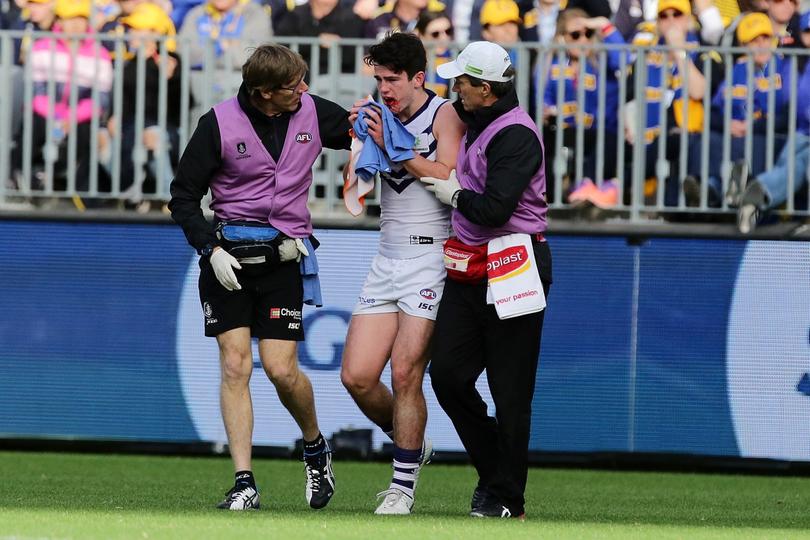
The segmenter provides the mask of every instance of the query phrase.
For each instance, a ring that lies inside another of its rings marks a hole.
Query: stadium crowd
[[[644,193],[649,193],[663,161],[670,163],[661,181],[664,205],[738,208],[738,225],[745,233],[755,226],[761,213],[797,195],[797,209],[806,204],[809,75],[805,71],[805,56],[799,54],[795,65],[785,50],[810,47],[810,12],[802,13],[796,0],[447,0],[175,0],[5,0],[0,8],[0,30],[52,30],[54,37],[14,39],[14,62],[12,184],[23,166],[23,73],[29,63],[33,88],[31,147],[34,166],[50,156],[64,165],[66,134],[76,130],[76,191],[89,187],[91,117],[101,116],[97,171],[99,191],[110,183],[112,152],[120,151],[120,189],[127,206],[144,209],[143,193],[154,185],[158,169],[175,168],[180,151],[181,65],[188,64],[192,72],[214,64],[219,75],[206,83],[191,79],[192,100],[204,92],[214,93],[214,103],[232,95],[242,77],[239,70],[253,46],[270,41],[284,43],[287,37],[318,37],[321,43],[318,56],[305,45],[299,49],[312,70],[322,74],[329,69],[329,51],[340,38],[381,38],[393,30],[416,33],[425,43],[436,67],[450,59],[450,43],[463,44],[480,39],[497,42],[509,50],[513,65],[522,65],[518,56],[526,53],[531,71],[531,114],[542,124],[548,178],[560,175],[555,141],[561,136],[564,162],[563,182],[549,181],[548,201],[610,208],[630,203],[633,143],[643,138]],[[143,124],[136,120],[136,94],[143,83],[147,97],[157,95],[163,78],[167,84],[168,115],[163,121],[155,100],[146,99]],[[636,55],[644,55],[644,133],[635,133]],[[123,62],[123,109],[117,118],[110,104],[116,62]],[[346,75],[362,71],[351,48],[344,46],[339,70]],[[431,72],[425,86],[441,96],[448,96],[450,82]],[[718,54],[705,47],[750,47],[751,54]],[[137,50],[146,51],[145,82],[138,80]],[[189,47],[179,47],[169,38],[162,54],[155,35],[180,38]],[[722,170],[724,146],[730,139],[731,171]],[[790,89],[796,87],[797,117],[789,118]],[[768,163],[761,149],[772,143],[777,163]],[[635,49],[589,47],[600,43],[611,45],[634,44]],[[708,115],[709,145],[703,144],[704,120]],[[516,43],[547,45],[546,49],[515,47]],[[76,62],[70,60],[74,43],[78,43]],[[617,159],[619,145],[626,148],[622,162]],[[688,160],[678,159],[686,142]],[[574,174],[576,160],[581,160],[581,175]],[[94,35],[99,33],[103,47],[97,47]],[[585,144],[575,143],[581,129]],[[708,161],[708,175],[700,174]],[[75,83],[76,96],[68,90]]]

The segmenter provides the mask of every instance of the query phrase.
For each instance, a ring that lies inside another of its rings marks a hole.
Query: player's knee
[[[226,348],[221,351],[222,380],[230,384],[243,383],[249,380],[253,368],[252,357],[250,353],[234,348]]]
[[[353,395],[362,395],[370,392],[376,383],[376,381],[372,381],[369,377],[365,377],[361,374],[356,373],[344,368],[341,371],[341,381],[344,387]]]
[[[412,363],[392,363],[391,376],[391,380],[392,388],[395,393],[401,393],[410,392],[415,390],[421,388],[423,375],[421,368]]]
[[[295,364],[284,364],[271,366],[265,370],[268,377],[277,389],[283,390],[287,390],[292,388],[296,385],[300,372],[298,368]]]

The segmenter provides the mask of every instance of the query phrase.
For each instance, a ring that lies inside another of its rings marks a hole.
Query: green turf
[[[188,538],[196,540],[219,538],[287,538],[316,539],[361,538],[389,540],[412,538],[483,538],[487,540],[553,538],[810,538],[810,479],[802,478],[531,469],[527,491],[527,520],[476,520],[465,515],[476,476],[470,467],[430,464],[421,475],[414,515],[404,517],[374,516],[375,494],[387,487],[391,467],[378,463],[335,462],[337,493],[327,509],[312,512],[303,498],[303,464],[294,461],[256,460],[254,467],[262,494],[262,511],[242,513],[218,511],[213,508],[229,486],[231,467],[228,459],[25,453],[0,452],[0,540],[36,538]]]

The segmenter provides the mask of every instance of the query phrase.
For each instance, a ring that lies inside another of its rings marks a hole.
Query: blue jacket
[[[604,81],[599,81],[599,64],[585,60],[583,81],[584,89],[584,129],[595,129],[599,111],[598,107],[599,85],[603,84],[605,88],[605,131],[616,133],[618,121],[618,81],[616,75],[621,66],[622,50],[613,49],[606,52],[606,76]],[[544,94],[544,105],[549,106],[556,106],[559,81],[564,80],[563,103],[557,114],[562,115],[563,128],[576,125],[576,118],[580,69],[570,67],[566,57],[562,70],[559,63],[559,57],[555,54],[549,71]],[[625,44],[624,40],[619,32],[614,29],[604,37],[604,42],[610,44]],[[629,60],[625,65],[629,65]]]

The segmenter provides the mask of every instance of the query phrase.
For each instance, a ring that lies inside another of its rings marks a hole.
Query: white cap
[[[467,75],[490,82],[506,82],[512,80],[512,77],[504,77],[503,73],[512,65],[507,51],[497,44],[485,41],[469,43],[454,61],[443,64],[437,67],[437,74],[447,80],[462,75]]]

